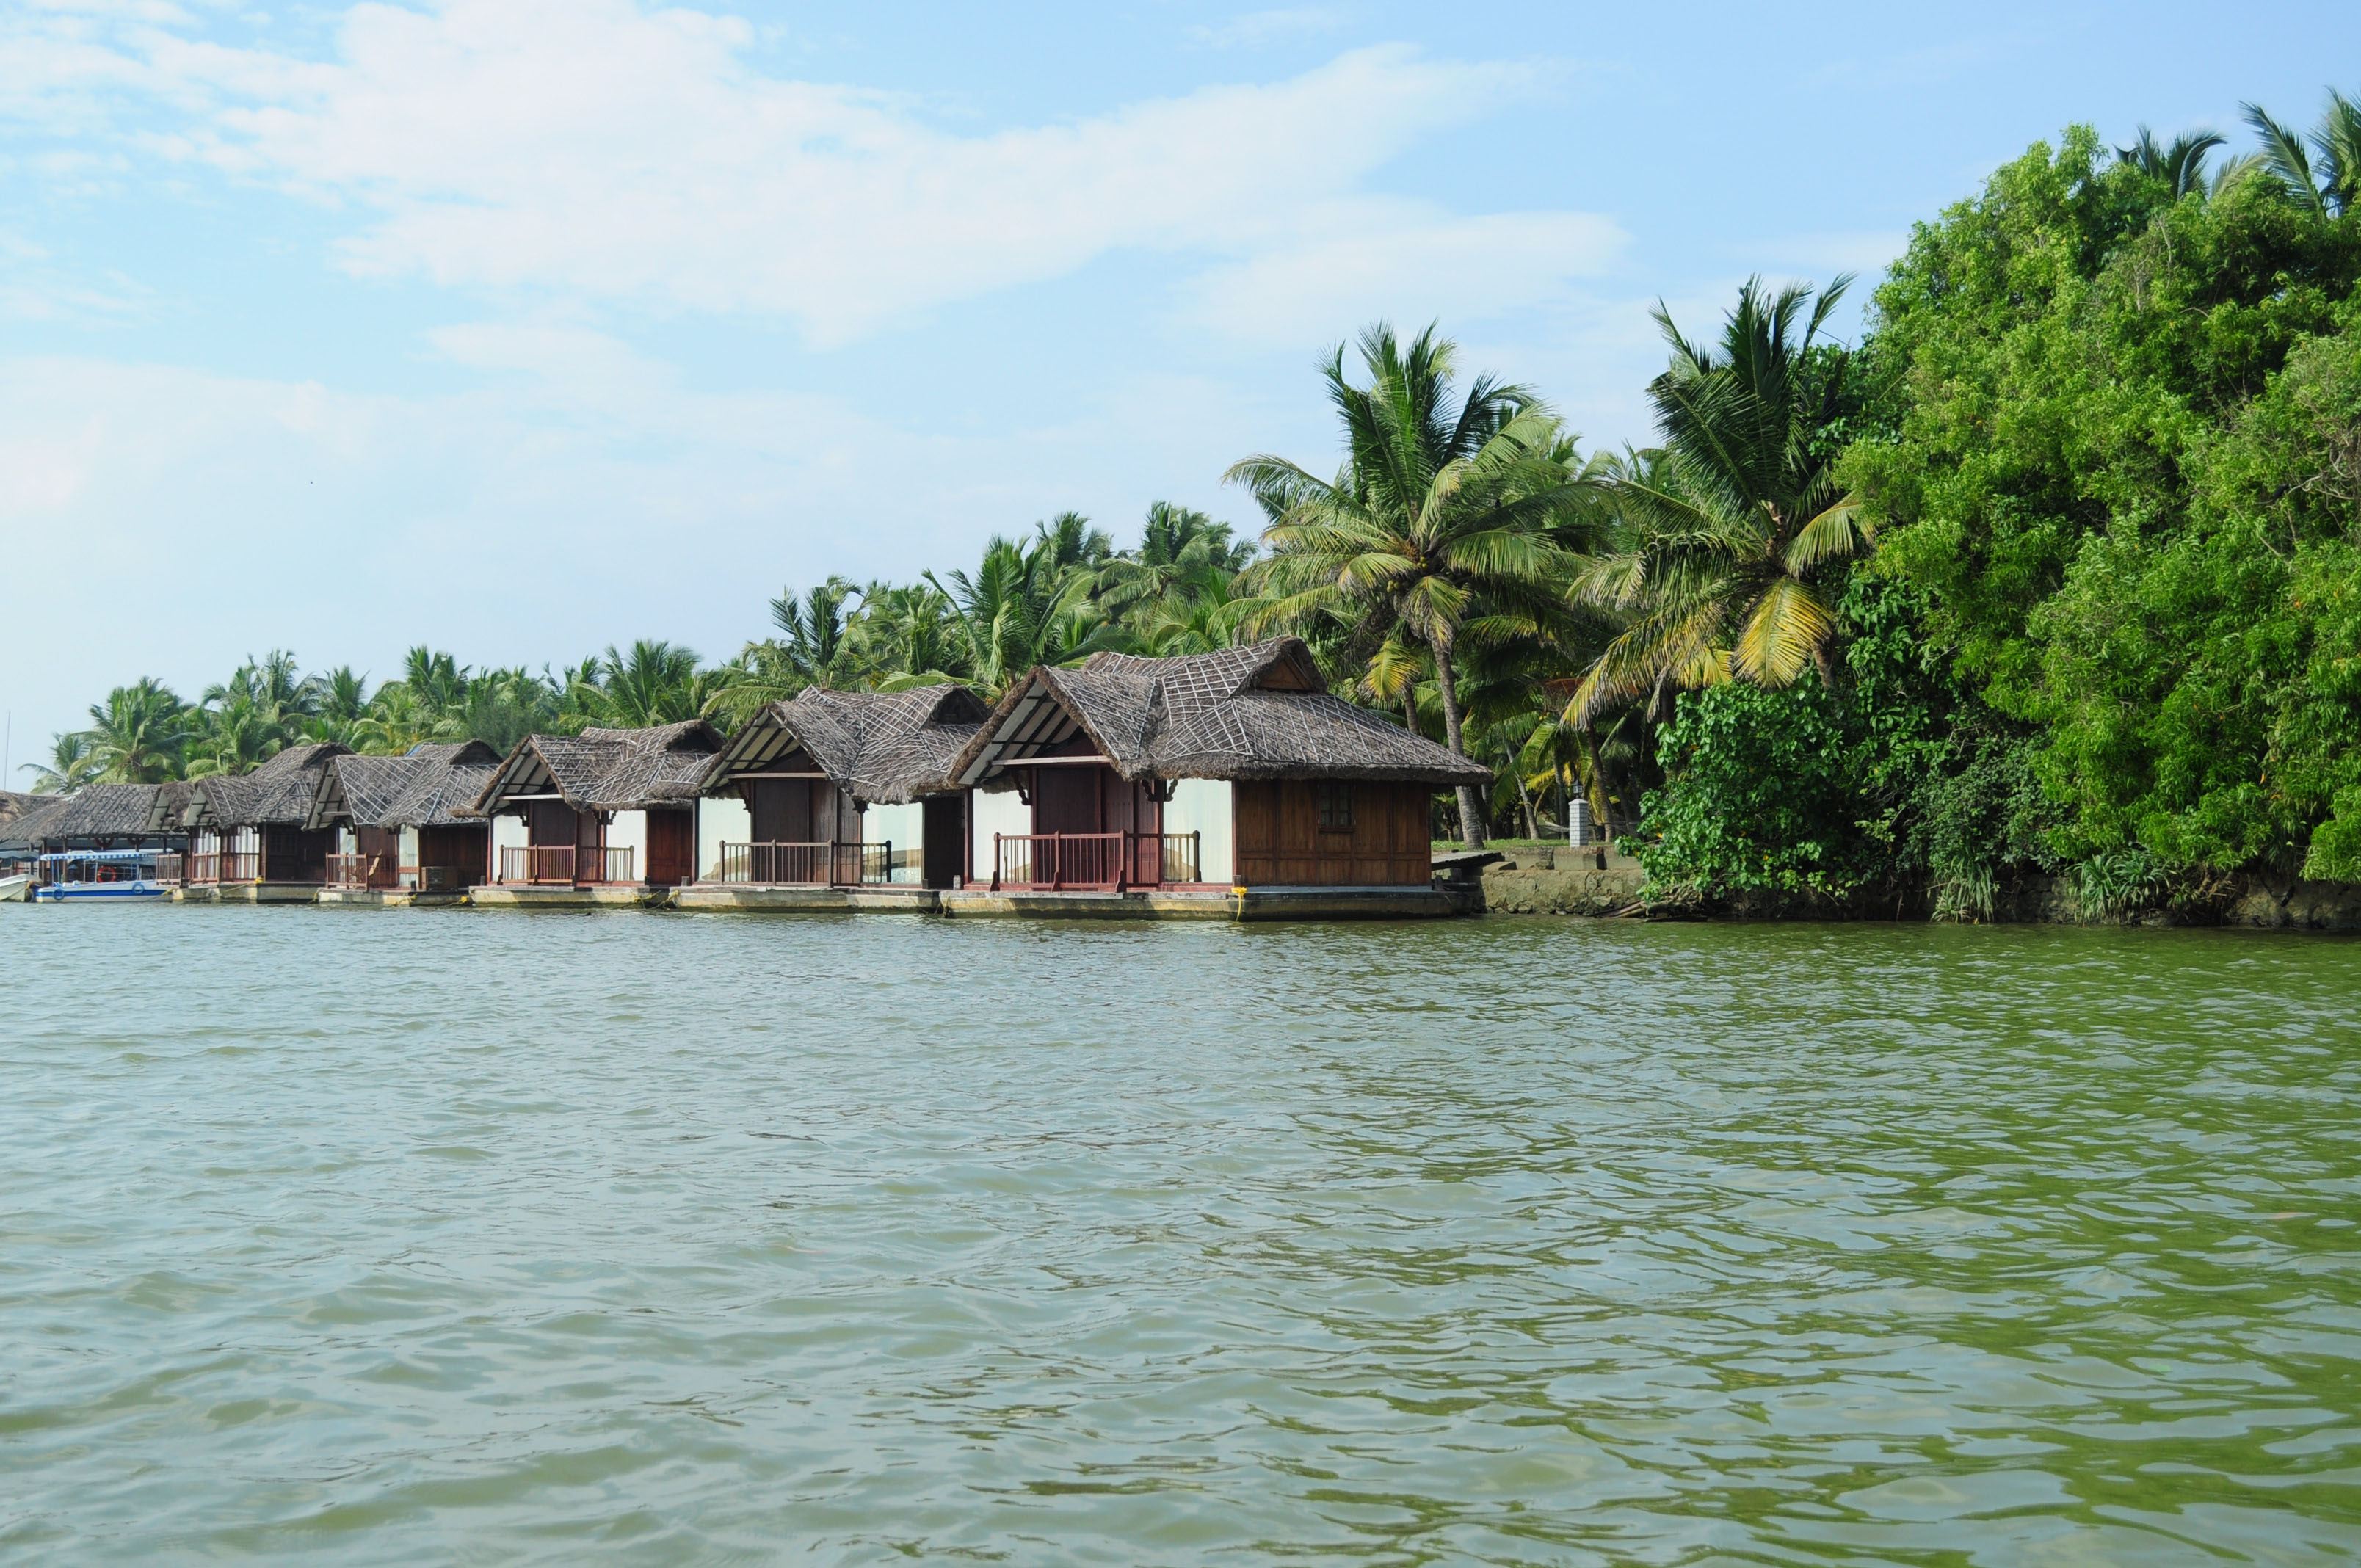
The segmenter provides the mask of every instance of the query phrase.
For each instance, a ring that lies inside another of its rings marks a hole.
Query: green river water
[[[0,909],[0,1562],[35,1563],[2350,1563],[2361,1558],[2361,948],[2347,939],[2232,933],[1492,921],[1256,927],[302,909]]]

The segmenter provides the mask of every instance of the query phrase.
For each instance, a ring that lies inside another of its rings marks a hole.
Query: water
[[[1257,928],[400,911],[0,908],[0,1560],[61,1564],[259,1560],[367,1563],[2347,1563],[2361,1554],[2361,946],[2339,939],[2203,933],[1487,922]]]

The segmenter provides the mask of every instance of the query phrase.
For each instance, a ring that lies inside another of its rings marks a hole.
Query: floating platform
[[[184,885],[174,892],[175,902],[264,905],[305,905],[318,903],[324,890],[320,883],[267,882]]]
[[[472,907],[522,909],[570,909],[644,907],[663,902],[673,890],[632,885],[587,887],[487,885],[470,889],[466,899]]]
[[[328,887],[321,890],[317,902],[322,905],[370,907],[408,907],[460,906],[468,900],[465,890],[425,892],[408,888],[366,889]]]
[[[943,894],[927,887],[883,885],[841,887],[694,883],[671,891],[670,905],[675,909],[704,912],[851,913],[938,914]]]
[[[1424,888],[1394,886],[1367,887],[1261,887],[1203,892],[956,891],[940,894],[942,914],[958,917],[1242,921],[1437,918],[1462,913],[1462,906],[1433,885]]]

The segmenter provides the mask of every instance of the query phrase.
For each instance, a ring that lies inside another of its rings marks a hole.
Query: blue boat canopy
[[[115,850],[72,850],[46,853],[34,858],[40,862],[65,861],[127,862],[155,860],[162,851],[152,849],[133,849]]]

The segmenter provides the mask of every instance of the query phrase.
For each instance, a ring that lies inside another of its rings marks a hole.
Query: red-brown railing
[[[1129,887],[1199,882],[1200,834],[1137,834],[1133,833],[994,835],[994,892],[1007,888],[1117,891]]]
[[[182,882],[184,872],[182,853],[159,853],[156,859],[155,881],[169,885],[177,885]]]
[[[631,847],[594,847],[578,850],[575,845],[552,846],[503,846],[500,850],[500,881],[504,883],[580,885],[631,883],[633,879],[634,849]]]
[[[891,842],[778,841],[721,844],[717,881],[725,883],[818,886],[890,883],[894,850]]]
[[[186,858],[185,880],[191,883],[205,884],[217,883],[220,879],[220,853],[212,851],[190,853]]]
[[[327,857],[327,885],[350,889],[363,889],[393,884],[384,875],[381,869],[382,857],[359,854],[332,854]]]
[[[263,854],[259,851],[238,852],[225,851],[218,854],[218,881],[225,883],[259,882],[263,874]]]

